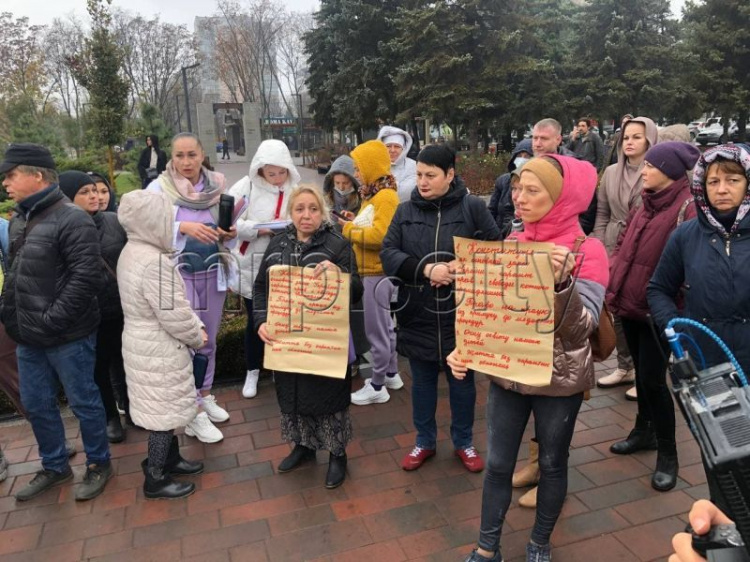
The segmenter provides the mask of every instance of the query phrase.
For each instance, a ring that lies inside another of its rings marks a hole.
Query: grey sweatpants
[[[363,276],[364,294],[363,300],[364,306],[365,330],[371,346],[371,353],[373,358],[372,367],[373,372],[372,383],[378,385],[384,384],[386,373],[396,373],[398,369],[396,346],[396,338],[390,308],[391,296],[396,289],[386,276]]]

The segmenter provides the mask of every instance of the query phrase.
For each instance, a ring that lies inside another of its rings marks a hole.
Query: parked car
[[[697,120],[689,123],[688,125],[688,129],[690,133],[691,139],[695,140],[696,137],[700,129],[705,128],[706,125],[704,121]]]
[[[725,142],[726,140],[724,133],[724,127],[721,123],[715,122],[704,128],[699,130],[695,140],[702,146],[704,146],[710,143],[721,144]],[[736,125],[732,123],[730,126],[730,131],[733,125],[736,129]]]

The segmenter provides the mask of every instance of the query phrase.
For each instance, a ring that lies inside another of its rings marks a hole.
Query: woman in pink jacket
[[[591,164],[568,157],[552,154],[530,160],[521,170],[515,209],[524,223],[524,230],[508,237],[527,242],[547,242],[555,245],[551,255],[555,278],[555,330],[553,370],[550,385],[542,387],[529,386],[492,376],[487,406],[488,446],[478,547],[467,557],[466,562],[499,562],[503,560],[500,548],[500,534],[512,497],[512,476],[519,448],[530,414],[534,414],[535,432],[539,445],[540,480],[538,489],[536,518],[526,550],[528,562],[546,562],[551,560],[550,537],[561,511],[567,491],[567,471],[568,453],[584,392],[594,386],[594,368],[589,338],[597,326],[609,277],[606,250],[599,240],[585,237],[577,217],[588,208],[596,186],[597,173]],[[464,377],[468,370],[457,350],[447,357],[454,376]],[[578,255],[575,260],[572,252],[578,246]]]

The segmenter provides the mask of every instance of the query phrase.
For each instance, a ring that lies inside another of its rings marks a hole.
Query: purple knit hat
[[[657,144],[650,148],[644,156],[644,160],[661,171],[668,177],[673,180],[677,180],[685,176],[687,171],[692,170],[701,155],[700,150],[693,145],[684,142],[676,141],[670,141]]]

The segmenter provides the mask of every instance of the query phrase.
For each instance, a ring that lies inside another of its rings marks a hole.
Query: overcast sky
[[[216,0],[113,0],[112,5],[123,8],[132,13],[138,13],[145,16],[161,15],[161,20],[172,23],[185,24],[192,31],[195,16],[212,16],[216,10]],[[64,18],[72,13],[82,20],[87,21],[86,0],[0,0],[0,11],[9,11],[17,17],[27,16],[32,24],[50,24],[54,18]],[[319,0],[276,0],[285,5],[291,10],[298,11],[313,11],[319,7]]]
[[[113,0],[113,5],[125,8],[131,12],[147,16],[151,16],[160,13],[162,21],[187,25],[191,31],[193,27],[193,20],[195,16],[212,16],[217,8],[214,0]],[[9,11],[17,17],[27,16],[32,24],[50,24],[54,18],[74,14],[82,20],[86,19],[86,0],[0,0],[0,11]],[[312,11],[319,6],[319,0],[276,0],[285,4],[290,10],[301,11]],[[670,0],[674,12],[680,16],[685,0]]]

